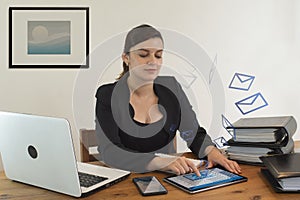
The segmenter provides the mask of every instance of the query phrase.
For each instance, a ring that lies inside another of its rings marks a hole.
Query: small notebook
[[[163,179],[164,181],[169,183],[189,193],[194,193],[206,191],[212,189],[221,187],[233,184],[247,181],[247,178],[243,176],[232,173],[223,169],[217,168],[213,168],[211,169],[201,170],[200,172],[201,176],[200,177],[193,173],[181,175],[174,175]],[[205,176],[202,175],[205,174]]]

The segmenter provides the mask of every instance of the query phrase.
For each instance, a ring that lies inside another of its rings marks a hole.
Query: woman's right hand
[[[149,163],[148,167],[153,166],[150,168],[157,168],[158,170],[167,171],[171,171],[178,175],[194,172],[195,172],[197,176],[200,176],[200,174],[199,170],[192,161],[183,156],[179,157],[169,158],[158,157],[156,157]]]

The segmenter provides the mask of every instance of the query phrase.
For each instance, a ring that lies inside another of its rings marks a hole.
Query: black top
[[[207,135],[205,129],[199,126],[196,116],[187,98],[180,85],[174,77],[160,77],[155,78],[154,85],[154,91],[158,97],[159,108],[164,117],[157,122],[150,124],[145,124],[138,122],[133,119],[134,115],[134,108],[129,104],[130,94],[127,82],[127,76],[114,83],[103,85],[98,88],[96,96],[97,100],[96,107],[96,129],[99,146],[99,151],[105,163],[114,167],[139,172],[145,172],[147,164],[154,158],[156,152],[163,153],[175,153],[173,140],[178,129],[182,138],[186,141],[188,146],[194,154],[201,158],[205,156],[204,151],[206,147],[213,144],[210,137]]]

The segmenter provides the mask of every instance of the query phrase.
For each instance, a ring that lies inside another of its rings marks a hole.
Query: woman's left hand
[[[222,166],[228,170],[229,171],[237,174],[241,173],[241,169],[237,162],[227,159],[216,147],[212,147],[209,152],[207,156],[208,158],[208,168],[210,168],[218,164]]]

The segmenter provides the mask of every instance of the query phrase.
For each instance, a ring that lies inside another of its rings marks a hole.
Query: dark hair
[[[161,34],[158,30],[151,26],[146,24],[142,24],[134,28],[129,31],[126,37],[125,42],[123,53],[127,54],[130,52],[130,48],[140,43],[152,38],[159,38],[163,41],[162,35]],[[123,63],[123,70],[117,79],[120,79],[123,75],[129,71],[129,67],[124,61]]]

